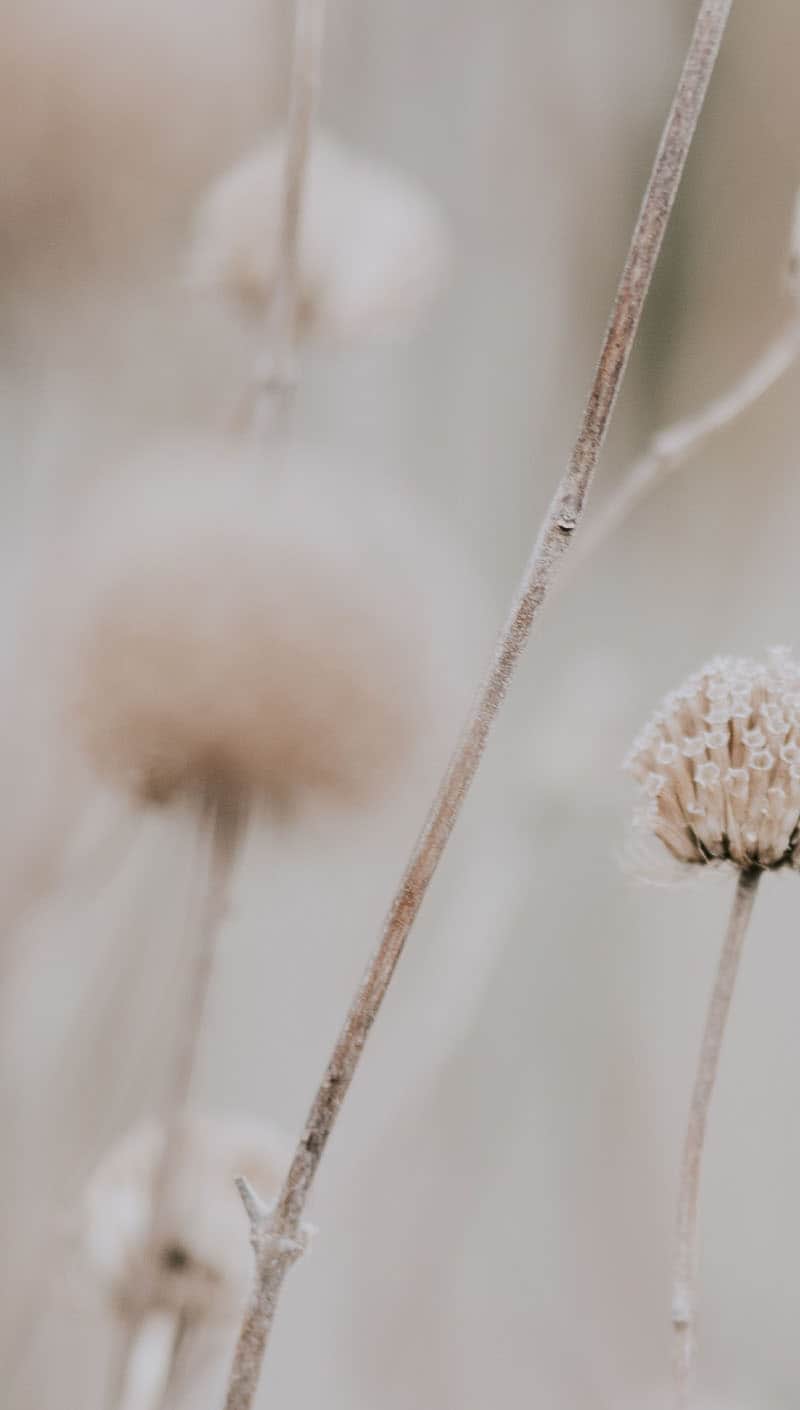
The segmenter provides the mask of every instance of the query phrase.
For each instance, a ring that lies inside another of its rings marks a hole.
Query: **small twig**
[[[390,908],[378,949],[369,963],[313,1103],[289,1171],[256,1258],[256,1279],[233,1362],[225,1410],[251,1410],[280,1288],[293,1256],[286,1250],[296,1246],[304,1207],[323,1151],[410,930],[477,769],[493,720],[504,698],[515,667],[577,527],[637,329],[641,312],[729,13],[731,0],[703,0],[688,52],[634,232],[574,451],[538,536],[508,620],[498,639],[495,655]]]
[[[265,316],[264,346],[256,361],[244,416],[259,441],[284,432],[289,418],[297,379],[296,360],[300,281],[300,236],[313,124],[319,95],[326,0],[297,0],[289,104],[276,281]]]
[[[744,413],[756,402],[796,364],[800,355],[800,315],[795,314],[779,335],[770,342],[757,359],[728,389],[696,413],[656,432],[643,454],[635,461],[600,512],[585,528],[570,561],[568,575],[572,575],[620,525],[657,483],[679,468],[709,439]]]
[[[690,1110],[684,1148],[679,1192],[673,1275],[673,1303],[675,1402],[677,1410],[689,1410],[692,1389],[697,1270],[696,1241],[697,1211],[701,1165],[708,1113],[718,1069],[721,1047],[743,945],[761,872],[753,869],[740,872],[734,900],[707,1015]]]

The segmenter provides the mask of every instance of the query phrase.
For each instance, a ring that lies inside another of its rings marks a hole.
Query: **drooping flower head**
[[[800,867],[800,669],[787,648],[773,648],[764,664],[745,658],[717,657],[666,698],[634,744],[625,767],[643,786],[645,801],[637,824],[661,840],[675,858],[683,862],[704,864],[729,861],[741,868]]]

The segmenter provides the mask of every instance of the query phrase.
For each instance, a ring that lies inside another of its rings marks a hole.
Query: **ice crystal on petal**
[[[786,647],[771,649],[765,663],[734,657],[716,657],[667,698],[637,738],[625,766],[641,784],[646,800],[636,820],[640,829],[659,838],[675,858],[690,863],[731,862],[742,868],[774,868],[785,864],[800,869],[800,668]]]

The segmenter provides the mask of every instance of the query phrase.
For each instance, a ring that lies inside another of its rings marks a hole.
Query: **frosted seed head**
[[[786,648],[771,652],[766,663],[731,657],[718,657],[665,699],[641,737],[646,736],[647,749],[629,756],[628,768],[641,785],[648,804],[637,816],[639,828],[657,836],[677,860],[705,865],[725,859],[742,868],[800,866],[800,849],[794,854],[800,803],[800,742],[784,739],[798,709],[800,671]]]

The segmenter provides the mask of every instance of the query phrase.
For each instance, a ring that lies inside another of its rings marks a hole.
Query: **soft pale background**
[[[717,649],[750,651],[797,638],[797,374],[655,495],[552,604],[530,650],[325,1160],[315,1197],[316,1250],[290,1277],[270,1355],[262,1403],[333,1410],[468,1410],[522,1403],[548,1410],[656,1410],[667,1403],[669,1243],[681,1132],[708,984],[730,895],[724,882],[666,890],[635,886],[620,868],[630,796],[618,765],[630,738],[660,694]],[[464,677],[475,676],[570,445],[638,202],[696,7],[676,0],[564,0],[558,5],[342,0],[330,13],[322,116],[348,140],[413,172],[439,194],[451,221],[457,260],[450,287],[409,346],[361,349],[309,362],[298,414],[304,433],[409,485],[421,509],[445,519],[466,560]],[[243,342],[223,317],[190,301],[175,277],[194,196],[282,109],[288,14],[252,0],[118,7],[138,41],[96,36],[98,0],[40,0],[26,9],[33,32],[59,14],[85,88],[134,114],[96,148],[75,124],[88,172],[79,220],[59,192],[33,212],[6,182],[0,294],[7,641],[22,618],[18,586],[47,573],[42,528],[77,496],[111,454],[172,423],[212,424],[247,367]],[[111,1139],[158,1101],[181,984],[180,928],[189,854],[179,829],[155,822],[138,831],[133,856],[78,879],[20,930],[3,1014],[2,1377],[8,1410],[96,1410],[108,1331],[64,1253],[83,1180]],[[597,486],[598,502],[654,426],[722,389],[787,313],[782,273],[791,203],[800,174],[799,12],[789,0],[737,5]],[[796,1119],[800,892],[792,878],[763,886],[727,1043],[703,1190],[701,1382],[725,1410],[788,1410],[797,1403],[800,1126]],[[296,1130],[433,784],[420,768],[403,797],[374,816],[254,837],[225,937],[196,1094],[205,1105],[259,1111]],[[27,670],[13,664],[6,679],[4,885],[11,889],[28,841],[59,825],[75,780],[49,753],[46,700],[22,694]],[[228,1347],[203,1346],[175,1410],[216,1408]],[[18,34],[23,8],[2,0],[0,33]]]

